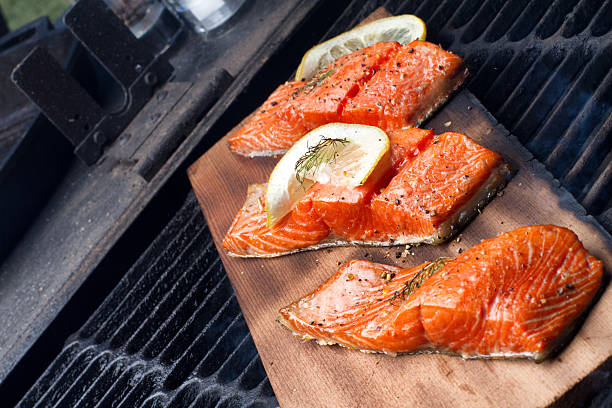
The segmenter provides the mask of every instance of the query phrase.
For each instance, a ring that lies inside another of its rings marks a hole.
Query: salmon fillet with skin
[[[588,308],[601,286],[603,275],[603,263],[587,253],[575,233],[565,228],[548,225],[521,228],[484,241],[452,260],[444,259],[407,269],[358,260],[351,261],[340,268],[336,274],[310,294],[280,310],[278,320],[286,328],[306,340],[315,339],[321,344],[336,344],[364,351],[388,353],[394,355],[400,353],[440,352],[458,355],[464,358],[528,358],[540,361],[565,340],[577,318]]]
[[[373,199],[371,205],[378,218],[380,224],[384,224],[386,230],[402,243],[418,242],[418,238],[426,242],[441,242],[453,233],[451,229],[466,222],[463,218],[468,219],[473,216],[479,202],[488,200],[487,195],[494,191],[496,186],[507,177],[507,170],[500,155],[480,145],[468,137],[459,133],[447,132],[436,137],[430,146],[407,165],[391,181],[384,191]],[[410,236],[415,236],[414,242]]]
[[[439,243],[449,238],[474,216],[478,210],[504,186],[511,173],[500,155],[479,145],[467,136],[457,133],[446,133],[434,138],[432,132],[419,129],[405,129],[391,136],[391,168],[387,173],[369,177],[364,185],[352,187],[315,183],[291,210],[290,217],[299,217],[302,223],[280,231],[277,226],[266,228],[265,185],[250,190],[246,201],[226,235],[223,245],[230,255],[242,257],[269,257],[332,246],[351,245],[365,245],[384,246],[419,243]],[[276,234],[282,234],[283,246],[278,246]],[[311,231],[316,231],[320,240],[315,243]],[[302,216],[303,209],[307,209],[309,217]]]
[[[451,93],[461,85],[468,73],[464,61],[459,57],[431,43],[416,41],[402,47],[399,43],[379,43],[343,56],[325,68],[308,82],[289,82],[279,87],[268,99],[252,118],[231,137],[229,143],[231,150],[239,154],[251,157],[272,155],[284,152],[309,131],[327,123],[342,122],[377,126],[386,131],[415,126],[421,123],[447,99]]]

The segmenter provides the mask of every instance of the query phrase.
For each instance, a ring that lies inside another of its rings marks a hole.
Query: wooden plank
[[[528,361],[465,361],[459,358],[440,355],[424,355],[393,357],[360,353],[335,346],[330,347],[300,342],[275,322],[278,309],[311,291],[335,272],[338,263],[369,254],[371,260],[407,267],[441,256],[455,256],[459,248],[467,249],[481,240],[525,225],[550,223],[567,227],[575,231],[590,252],[604,261],[608,272],[612,264],[612,238],[582,208],[505,128],[499,124],[468,91],[462,91],[427,125],[438,133],[451,130],[465,133],[487,147],[501,153],[518,171],[501,196],[494,199],[462,233],[462,240],[439,246],[422,246],[413,250],[414,255],[403,263],[395,258],[396,248],[341,248],[302,253],[274,259],[241,259],[228,257],[221,247],[221,242],[236,213],[243,204],[248,184],[265,182],[276,161],[269,158],[248,159],[232,154],[227,146],[228,134],[189,168],[189,176],[234,289],[278,400],[283,407],[325,406],[341,407],[428,406],[447,407],[508,406],[543,407],[552,403],[612,356],[612,322],[608,315],[612,309],[612,294],[609,289],[605,291],[576,337],[558,358],[539,364]]]
[[[248,159],[232,154],[226,144],[228,135],[190,167],[189,175],[217,246],[277,397],[283,407],[324,406],[342,407],[403,405],[452,407],[503,406],[546,406],[552,403],[612,355],[612,321],[608,317],[612,307],[612,291],[606,290],[574,340],[558,358],[539,364],[528,361],[464,361],[459,358],[440,355],[425,355],[393,357],[381,355],[369,355],[336,347],[325,347],[299,341],[275,322],[278,309],[314,289],[336,270],[336,263],[370,254],[373,260],[408,267],[441,256],[455,256],[459,248],[469,248],[485,238],[525,225],[550,223],[567,227],[575,231],[590,252],[604,261],[608,272],[612,266],[611,237],[590,217],[585,217],[581,207],[519,143],[516,139],[494,120],[468,91],[462,91],[427,125],[440,133],[448,130],[461,131],[485,146],[503,154],[518,170],[502,197],[495,198],[463,232],[461,241],[439,246],[423,246],[414,249],[414,254],[404,264],[395,259],[396,249],[346,248],[309,252],[273,259],[240,259],[228,257],[220,246],[225,233],[243,202],[248,184],[265,182],[276,160],[262,158]]]

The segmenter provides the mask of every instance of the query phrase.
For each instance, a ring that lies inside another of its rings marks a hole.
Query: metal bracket
[[[41,110],[47,117],[75,146],[75,154],[88,165],[95,163],[102,154],[104,146],[110,144],[131,121],[152,96],[156,87],[169,79],[174,69],[163,55],[155,55],[141,42],[130,31],[102,0],[80,0],[64,15],[64,23],[87,51],[92,55],[120,91],[113,95],[111,102],[102,107],[80,83],[58,64],[44,48],[36,47],[13,71],[12,80]]]

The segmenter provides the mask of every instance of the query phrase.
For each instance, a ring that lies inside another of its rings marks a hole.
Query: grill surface
[[[184,205],[159,236],[128,272],[80,331],[70,340],[60,355],[18,405],[22,407],[90,407],[99,406],[130,407],[275,406],[276,401],[232,289],[219,258],[194,195],[190,194]]]
[[[559,1],[531,2],[528,7],[523,0],[507,1],[489,1],[476,12],[463,5],[438,36],[441,42],[465,56],[473,72],[468,86],[483,102],[488,109],[566,186],[591,214],[599,215],[610,208],[612,128],[610,117],[612,102],[612,34],[609,29],[612,2],[576,1]],[[433,12],[424,8],[421,12],[429,16],[429,23],[434,25],[443,18],[441,8]],[[454,31],[450,27],[460,24],[472,15],[476,15],[462,30]]]
[[[547,0],[541,1],[511,0],[467,1],[449,0],[441,2],[430,0],[401,2],[389,1],[387,7],[397,13],[413,13],[427,21],[429,41],[438,43],[464,57],[470,69],[468,87],[483,103],[492,114],[524,144],[583,205],[588,212],[596,216],[611,230],[610,216],[612,179],[612,22],[612,1],[574,0]]]
[[[274,406],[276,401],[194,197],[191,193],[182,208],[78,333],[69,339],[63,351],[21,401],[19,406],[119,406],[123,407]],[[610,230],[612,226],[610,188],[612,173],[611,107],[612,103],[612,1],[575,0],[445,1],[359,1],[355,0],[329,30],[327,37],[342,32],[382,5],[395,14],[414,13],[427,22],[429,39],[465,57],[471,70],[468,86],[494,115],[534,153],[578,200]],[[253,101],[261,100],[265,94],[246,92],[239,103],[247,114]],[[604,406],[610,402],[610,394],[603,392],[592,406]],[[234,124],[244,116],[236,115]]]

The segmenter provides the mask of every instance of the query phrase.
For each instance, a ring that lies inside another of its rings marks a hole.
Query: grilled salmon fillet
[[[424,41],[415,41],[403,46],[398,43],[378,43],[339,58],[321,71],[308,82],[292,81],[279,86],[257,112],[229,140],[230,149],[239,154],[252,157],[272,155],[284,152],[309,131],[327,123],[342,122],[377,126],[387,131],[417,126],[433,113],[463,82],[468,73],[464,61],[456,55],[442,49],[438,46]]]
[[[278,320],[285,327],[306,340],[315,339],[321,344],[336,344],[364,351],[389,353],[445,352],[468,358],[530,358],[540,362],[559,344],[563,343],[573,324],[593,300],[602,282],[604,263],[587,253],[575,233],[565,228],[549,225],[537,225],[520,228],[480,243],[453,259],[442,259],[407,269],[359,260],[350,261],[341,267],[336,274],[310,294],[280,310]]]
[[[383,246],[418,243],[440,243],[449,238],[474,216],[478,210],[504,186],[511,172],[499,154],[483,147],[464,134],[448,132],[435,137],[432,131],[411,128],[389,132],[392,166],[388,173],[378,177],[370,177],[363,186],[351,187],[315,183],[284,218],[272,228],[266,227],[265,184],[250,186],[246,201],[227,233],[222,245],[229,255],[243,257],[271,257],[324,247],[357,244]]]

